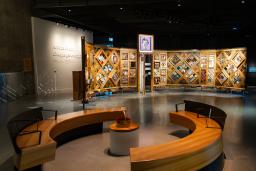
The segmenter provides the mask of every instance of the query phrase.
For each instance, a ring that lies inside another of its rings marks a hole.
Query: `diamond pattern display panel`
[[[244,89],[245,87],[247,64],[246,53],[247,53],[245,48],[237,48],[235,49],[213,50],[206,50],[162,51],[154,51],[152,64],[153,70],[152,74],[154,86],[183,85],[194,85],[196,86],[201,85],[222,88],[233,88]],[[137,76],[138,72],[137,53],[137,49],[114,48],[91,46],[86,46],[87,55],[86,76],[91,81],[89,85],[89,90],[125,87],[137,87]]]
[[[95,74],[94,72],[95,76],[94,89],[114,88],[119,87],[120,83],[120,74],[119,76],[120,65],[119,61],[120,57],[120,51],[115,49],[94,47],[94,51],[93,56],[94,62],[92,68],[94,68]]]
[[[218,73],[218,77],[216,79],[216,86],[219,87],[241,88],[245,88],[246,71],[246,49],[244,48],[240,48],[238,49],[218,50],[217,52],[216,73]]]
[[[167,74],[168,72],[167,83],[170,84],[199,84],[200,67],[200,55],[199,51],[176,51],[178,52],[172,51],[168,51],[167,54],[167,63],[168,69]]]

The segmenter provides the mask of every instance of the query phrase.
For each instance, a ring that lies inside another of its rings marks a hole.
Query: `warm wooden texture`
[[[247,52],[246,48],[238,48],[236,49],[229,49],[217,50],[216,57],[216,76],[215,80],[216,84],[214,84],[218,87],[239,89],[244,88],[245,88],[246,76],[246,70],[247,66],[246,61],[246,50]]]
[[[178,85],[182,86],[186,85],[197,86],[223,88],[238,89],[244,89],[245,85],[246,75],[246,66],[247,68],[246,59],[246,48],[235,48],[231,49],[209,50],[190,50],[168,51],[158,50],[154,51],[153,71],[154,83],[154,87],[168,87],[168,85]]]
[[[193,130],[193,133],[186,137],[181,139],[163,144],[151,146],[135,148],[130,148],[131,167],[132,171],[140,171],[144,170],[151,171],[155,170],[160,171],[172,171],[180,171],[197,170],[202,168],[206,166],[215,160],[223,152],[222,141],[222,129],[206,128],[206,118],[197,118],[195,113],[183,111],[181,112],[176,112],[170,113],[170,121],[175,124],[178,124]],[[213,120],[208,118],[208,125],[214,127],[221,127]]]
[[[137,83],[137,77],[138,73],[137,72],[138,68],[137,55],[137,51],[134,49],[129,49],[121,48],[120,51],[120,55],[121,63],[120,67],[121,75],[121,87],[136,87]],[[134,66],[130,65],[133,64]]]
[[[54,138],[61,134],[73,129],[83,126],[98,123],[105,121],[110,121],[123,114],[125,108],[121,107],[119,108],[103,109],[99,109],[87,110],[65,114],[59,116],[57,120],[52,119],[48,120],[43,120],[39,122],[39,128],[42,132],[42,137],[41,144],[37,145],[33,145],[38,143],[38,134],[31,134],[23,136],[18,136],[16,140],[17,145],[21,150],[21,154],[17,156],[16,166],[19,170],[23,170],[43,163],[54,159],[55,157],[56,146],[57,144],[54,140]],[[23,131],[35,130],[36,125],[34,124],[24,129]]]
[[[109,127],[110,130],[120,132],[126,132],[133,131],[139,128],[139,125],[133,122],[130,123],[130,124],[124,127],[121,126],[116,123],[111,124]]]
[[[82,72],[80,71],[74,71],[72,72],[73,80],[73,100],[81,100],[82,98]]]

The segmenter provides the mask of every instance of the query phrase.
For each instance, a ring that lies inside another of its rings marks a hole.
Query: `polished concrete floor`
[[[174,104],[181,102],[185,99],[198,101],[214,105],[224,110],[228,116],[223,134],[224,146],[224,151],[227,157],[225,161],[225,166],[224,171],[239,171],[243,170],[250,171],[256,171],[256,138],[255,134],[256,126],[256,97],[254,91],[245,96],[221,93],[194,91],[162,91],[160,92],[148,93],[145,95],[139,95],[136,93],[127,93],[114,95],[111,97],[98,97],[92,102],[86,105],[86,108],[91,108],[110,107],[123,106],[127,107],[127,113],[136,121],[141,124],[140,133],[140,146],[156,144],[177,139],[175,135],[186,134],[185,128],[173,125],[168,122],[168,112],[175,111]],[[101,170],[116,170],[116,167],[121,168],[118,170],[130,170],[129,157],[112,157],[105,153],[109,145],[109,134],[107,131],[102,134],[90,136],[78,139],[65,144],[57,149],[56,157],[55,161],[50,162],[44,165],[44,171],[54,171],[63,170],[67,171],[76,170],[88,170],[92,171]],[[83,106],[78,102],[70,101],[71,95],[58,95],[58,96],[39,98],[33,97],[11,103],[7,105],[0,105],[1,112],[0,119],[2,126],[18,111],[25,110],[25,107],[40,106],[47,108],[57,109],[62,113],[81,110]],[[9,140],[6,136],[6,130],[0,127],[1,131],[0,159],[2,160],[13,153]]]

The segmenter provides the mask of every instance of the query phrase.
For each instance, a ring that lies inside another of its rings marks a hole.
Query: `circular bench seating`
[[[222,130],[224,127],[226,116],[225,112],[213,106],[201,103],[189,101],[185,101],[185,111],[179,111],[170,113],[170,122],[186,127],[193,132],[186,137],[178,140],[172,141],[162,144],[144,147],[132,148],[130,150],[131,171],[158,170],[172,170],[176,171],[181,170],[197,170],[206,168],[213,162],[222,155],[223,151],[222,142]],[[70,113],[59,116],[57,120],[43,120],[26,127],[23,131],[31,131],[38,123],[38,129],[42,132],[41,143],[36,144],[39,135],[18,136],[16,140],[17,147],[22,151],[17,155],[16,166],[19,170],[24,170],[42,164],[47,161],[54,160],[57,145],[77,137],[92,133],[98,133],[102,132],[102,122],[113,120],[118,116],[124,112],[125,108],[113,108],[111,109],[98,109],[88,110]],[[211,111],[211,116],[216,118],[209,118],[209,111]],[[219,167],[213,170],[217,170],[221,167]]]
[[[56,120],[52,119],[45,120],[41,120],[26,127],[21,132],[30,132],[36,128],[41,132],[41,136],[36,132],[32,134],[26,134],[21,136],[17,136],[15,140],[16,147],[21,151],[17,153],[15,161],[16,168],[19,170],[24,170],[36,167],[40,170],[40,165],[48,161],[54,160],[57,146],[71,140],[82,136],[87,135],[98,133],[102,133],[102,125],[104,121],[110,121],[123,114],[125,107],[118,107],[120,108],[100,109],[87,110],[60,115]],[[41,138],[39,145],[38,143],[38,139]]]

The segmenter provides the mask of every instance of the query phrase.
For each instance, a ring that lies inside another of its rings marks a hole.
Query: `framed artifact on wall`
[[[117,55],[115,53],[112,55],[111,62],[114,64],[118,64],[119,60]]]
[[[159,69],[160,67],[160,62],[154,62],[154,67],[155,69]]]
[[[132,69],[136,68],[136,61],[130,61],[130,68]]]
[[[122,76],[128,76],[128,70],[122,70]]]
[[[128,68],[129,62],[127,61],[122,61],[122,66],[120,67],[124,68]]]
[[[130,73],[129,77],[136,77],[136,69],[130,69]]]
[[[159,84],[160,82],[160,77],[154,77],[154,82],[155,84]]]
[[[121,83],[122,84],[128,84],[128,76],[122,76]]]
[[[130,77],[129,80],[129,85],[135,85],[136,83],[136,78],[134,77]]]
[[[160,60],[159,54],[157,53],[158,54],[154,54],[154,60],[156,61]]]
[[[223,73],[221,73],[218,75],[218,79],[221,85],[227,80],[227,76]]]
[[[123,53],[122,56],[122,60],[128,60],[128,53]]]
[[[160,64],[161,69],[162,68],[166,68],[167,66],[167,65],[166,61],[161,61]]]
[[[162,61],[166,61],[167,57],[166,54],[160,54],[160,60]]]
[[[152,35],[139,34],[138,36],[139,50],[140,53],[152,53],[154,49],[154,36]]]
[[[97,57],[97,59],[101,65],[105,62],[106,58],[104,54],[101,54],[101,55]]]
[[[120,76],[116,73],[114,74],[113,74],[112,78],[114,82],[118,81],[119,77]]]
[[[234,63],[237,67],[242,63],[244,59],[241,57],[239,53],[237,53],[233,59],[232,59]]]
[[[137,58],[137,54],[135,53],[130,53],[129,61],[130,60],[136,60]]]
[[[165,76],[161,76],[160,79],[160,83],[162,84],[166,84],[167,80]]]
[[[106,74],[107,72],[107,74],[110,73],[113,69],[112,65],[108,64],[107,64],[102,67]]]
[[[158,69],[154,69],[154,75],[155,77],[159,77],[160,75],[160,70]]]
[[[161,69],[160,72],[161,77],[162,76],[166,76],[166,69]]]

